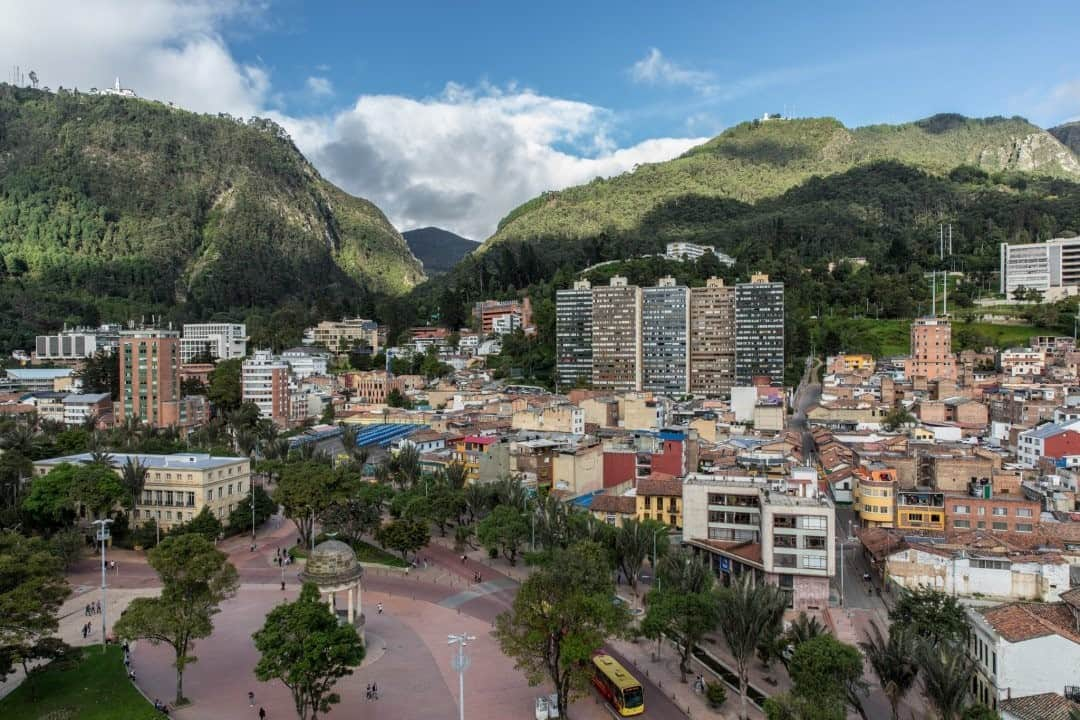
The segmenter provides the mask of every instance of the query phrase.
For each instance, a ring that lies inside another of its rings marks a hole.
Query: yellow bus
[[[614,658],[602,652],[598,652],[593,655],[593,684],[622,717],[640,714],[644,711],[643,689],[640,683]]]

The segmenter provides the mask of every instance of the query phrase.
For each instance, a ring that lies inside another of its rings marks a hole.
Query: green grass
[[[116,646],[109,646],[103,654],[99,646],[85,649],[81,659],[71,666],[64,664],[59,667],[52,665],[32,675],[10,694],[0,701],[0,718],[7,720],[114,720],[153,720],[161,717],[128,680],[122,662],[122,650]]]
[[[953,321],[953,351],[971,348],[983,349],[984,344],[1000,348],[1026,345],[1031,337],[1037,335],[1060,335],[1058,331],[1041,327]],[[878,320],[863,318],[851,322],[874,344],[867,348],[848,348],[848,352],[873,351],[876,346],[881,356],[906,355],[910,350],[910,320]]]
[[[356,552],[358,560],[361,562],[381,564],[401,568],[408,567],[408,564],[399,557],[378,547],[362,541],[357,541],[353,546]]]

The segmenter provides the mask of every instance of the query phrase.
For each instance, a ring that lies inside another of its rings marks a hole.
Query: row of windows
[[[996,506],[992,508],[992,515],[996,517],[1008,517],[1008,507]],[[954,514],[963,515],[970,514],[970,506],[955,504],[952,509]],[[1015,516],[1031,518],[1033,515],[1031,508],[1015,508]],[[980,506],[975,509],[978,516],[985,516],[985,506]]]
[[[1033,524],[1029,523],[1017,523],[1013,529],[1017,532],[1031,533],[1034,529]],[[972,529],[971,521],[958,519],[953,521],[953,527],[957,529]],[[1009,523],[1002,521],[996,521],[991,524],[992,530],[1005,531],[1009,531]],[[985,521],[977,521],[975,525],[975,529],[985,529],[986,525]]]
[[[826,548],[826,537],[822,536],[794,535],[774,534],[773,539],[774,547],[778,548],[797,549],[807,549],[822,550]],[[801,537],[801,545],[799,541]]]
[[[807,569],[823,570],[827,568],[827,558],[823,555],[805,555],[801,556],[793,554],[781,553],[775,553],[773,557],[773,563],[774,567],[790,568],[800,567]]]

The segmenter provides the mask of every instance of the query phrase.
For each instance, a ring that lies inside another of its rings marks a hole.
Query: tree
[[[98,463],[76,464],[64,463],[53,468],[44,476],[35,479],[30,492],[23,503],[23,507],[37,523],[46,528],[55,528],[71,524],[75,520],[76,510],[80,505],[93,514],[100,516],[106,514],[125,498],[126,493],[119,477],[109,468]]]
[[[916,637],[909,627],[894,624],[890,627],[887,637],[876,623],[872,623],[865,640],[859,644],[889,701],[893,720],[899,720],[899,705],[902,699],[911,689],[917,680],[919,668],[916,657],[918,646]]]
[[[412,409],[413,405],[410,399],[397,388],[392,388],[387,397],[387,405],[393,408]]]
[[[981,704],[967,706],[961,715],[961,720],[1002,720],[1001,715],[997,712],[986,706]],[[1072,710],[1071,713],[1076,713],[1080,717],[1080,711]],[[1073,720],[1074,716],[1070,713],[1069,720]]]
[[[611,568],[605,549],[594,543],[580,543],[567,550],[556,550],[551,561],[534,572],[521,586],[514,600],[512,609],[497,616],[494,634],[504,654],[514,659],[516,668],[523,671],[532,686],[550,679],[556,690],[560,717],[566,718],[569,702],[585,690],[591,679],[591,655],[610,637],[625,634],[629,625],[629,612],[622,604],[611,602],[614,591]]]
[[[310,544],[314,527],[315,518],[323,514],[342,493],[341,483],[343,476],[334,473],[332,467],[315,459],[301,462],[290,462],[282,468],[278,484],[273,499],[277,504],[282,506],[285,516],[294,522],[303,545]]]
[[[329,532],[336,532],[350,540],[359,540],[364,534],[373,533],[379,528],[389,500],[393,495],[393,490],[388,486],[366,482],[360,484],[356,491],[346,499],[337,501],[323,512],[322,521],[325,529]]]
[[[118,637],[129,639],[146,639],[152,644],[164,643],[174,648],[176,673],[176,705],[184,704],[183,689],[183,675],[185,667],[198,659],[192,653],[195,640],[209,636],[213,628],[212,618],[219,610],[220,603],[234,595],[239,585],[237,572],[224,553],[216,549],[212,543],[200,534],[186,533],[165,539],[148,554],[148,560],[161,579],[163,587],[159,597],[134,599],[117,622],[114,631]]]
[[[204,506],[202,510],[193,518],[189,521],[175,526],[167,532],[169,536],[176,536],[191,533],[200,535],[212,543],[222,536],[224,528],[220,520],[213,514],[208,506]]]
[[[975,668],[973,662],[962,645],[951,641],[924,642],[918,655],[921,668],[921,675],[923,694],[937,712],[941,720],[959,720],[964,709]]]
[[[617,566],[627,580],[636,595],[638,577],[645,559],[653,548],[655,538],[658,555],[662,549],[666,552],[668,541],[667,526],[660,522],[651,520],[641,521],[634,519],[626,519],[621,526],[614,531],[614,555]],[[654,567],[653,572],[658,572]]]
[[[887,430],[894,431],[908,424],[914,423],[916,421],[915,417],[902,406],[898,405],[888,413],[882,423],[883,427]]]
[[[52,551],[61,562],[64,570],[68,570],[81,558],[86,545],[86,538],[83,532],[72,527],[55,534],[48,540]]]
[[[406,444],[392,460],[392,470],[395,483],[402,489],[411,489],[419,480],[421,475],[420,462],[420,454],[415,445]]]
[[[642,625],[646,635],[657,639],[658,644],[663,634],[673,636],[681,645],[680,670],[682,682],[686,682],[693,651],[707,633],[714,628],[719,618],[719,597],[714,589],[715,579],[710,569],[686,550],[680,549],[667,555],[659,565],[658,574],[662,580],[658,589],[653,590],[648,594],[647,613]]]
[[[121,481],[128,494],[124,504],[127,509],[133,509],[141,497],[145,484],[148,468],[137,459],[133,459],[129,456],[121,467]]]
[[[366,653],[363,644],[352,626],[340,624],[323,601],[315,585],[305,582],[298,600],[277,606],[268,615],[262,628],[253,635],[255,645],[261,656],[255,668],[255,676],[262,682],[280,680],[291,692],[298,718],[302,720],[316,720],[320,713],[328,713],[341,699],[332,690],[338,679],[352,674],[352,668],[360,666]]]
[[[207,390],[207,396],[210,401],[219,411],[228,412],[238,409],[241,405],[242,399],[241,373],[242,367],[242,359],[238,358],[219,361],[208,376],[209,386]]]
[[[252,519],[251,504],[252,494],[250,491],[235,507],[229,514],[225,527],[228,534],[239,534],[243,532],[250,532],[252,528]],[[255,501],[255,524],[258,528],[277,512],[277,505],[261,485],[253,485]]]
[[[464,511],[465,504],[462,492],[454,488],[443,479],[441,482],[432,483],[429,489],[429,517],[439,530],[440,536],[445,537],[448,523],[452,520],[460,518]]]
[[[892,624],[908,628],[917,636],[935,644],[945,641],[959,642],[965,639],[968,631],[968,626],[964,608],[957,602],[956,598],[929,587],[920,587],[913,590],[902,591],[889,617]]]
[[[83,361],[83,366],[76,374],[82,381],[83,391],[87,393],[109,393],[111,398],[116,399],[119,395],[120,375],[118,358],[103,349],[97,351],[93,356]]]
[[[739,680],[740,702],[739,718],[747,718],[747,691],[749,670],[757,647],[761,639],[771,633],[781,621],[785,603],[779,588],[765,584],[755,584],[751,573],[744,573],[736,579],[732,585],[721,593],[720,613],[718,626],[735,662]]]
[[[427,545],[430,539],[430,533],[425,523],[408,520],[395,520],[380,527],[375,534],[376,539],[382,546],[399,552],[404,560],[408,560],[408,553],[417,551]]]
[[[860,697],[867,690],[862,680],[863,660],[857,648],[841,642],[828,633],[817,636],[797,646],[789,664],[789,672],[794,684],[792,694],[814,704],[816,708],[815,717],[824,719],[843,720],[846,716],[846,707],[849,703],[865,718]]]
[[[513,567],[516,563],[517,555],[521,545],[529,538],[530,527],[525,515],[518,507],[507,505],[499,505],[477,525],[477,539],[490,551],[495,550],[500,551]]]
[[[800,612],[799,616],[794,620],[789,628],[781,637],[780,641],[781,651],[780,656],[785,667],[787,667],[792,653],[801,644],[826,632],[825,626],[815,617],[809,616],[804,612]]]
[[[0,537],[0,682],[11,672],[14,663],[38,657],[40,643],[56,632],[58,626],[57,613],[71,591],[63,575],[62,562],[43,540],[25,537],[13,532],[1,532]]]
[[[459,490],[465,488],[468,477],[468,472],[466,466],[458,461],[454,461],[447,465],[445,471],[446,480],[450,487]]]

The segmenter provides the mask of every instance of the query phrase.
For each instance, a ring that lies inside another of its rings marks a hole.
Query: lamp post
[[[110,536],[109,527],[114,520],[107,518],[97,520],[93,521],[92,525],[99,526],[95,537],[101,542],[102,614],[102,646],[104,651],[106,645],[107,633],[106,629],[107,625],[107,602],[106,593],[107,583],[106,546]]]
[[[845,606],[844,589],[844,571],[845,549],[845,539],[841,537],[840,544],[840,605]]]
[[[652,557],[652,568],[654,577],[656,581],[656,590],[660,590],[661,581],[657,566],[657,550],[656,537],[661,532],[666,532],[668,528],[657,528],[652,535],[653,548]]]
[[[255,507],[254,485],[251,485],[251,496],[250,500],[252,513],[252,542],[254,543],[256,535]]]
[[[465,655],[464,649],[468,642],[477,639],[473,636],[469,635],[464,634],[452,634],[448,635],[448,645],[458,645],[458,651],[452,662],[452,666],[459,676],[459,720],[464,720],[464,674],[470,663],[469,657]]]

